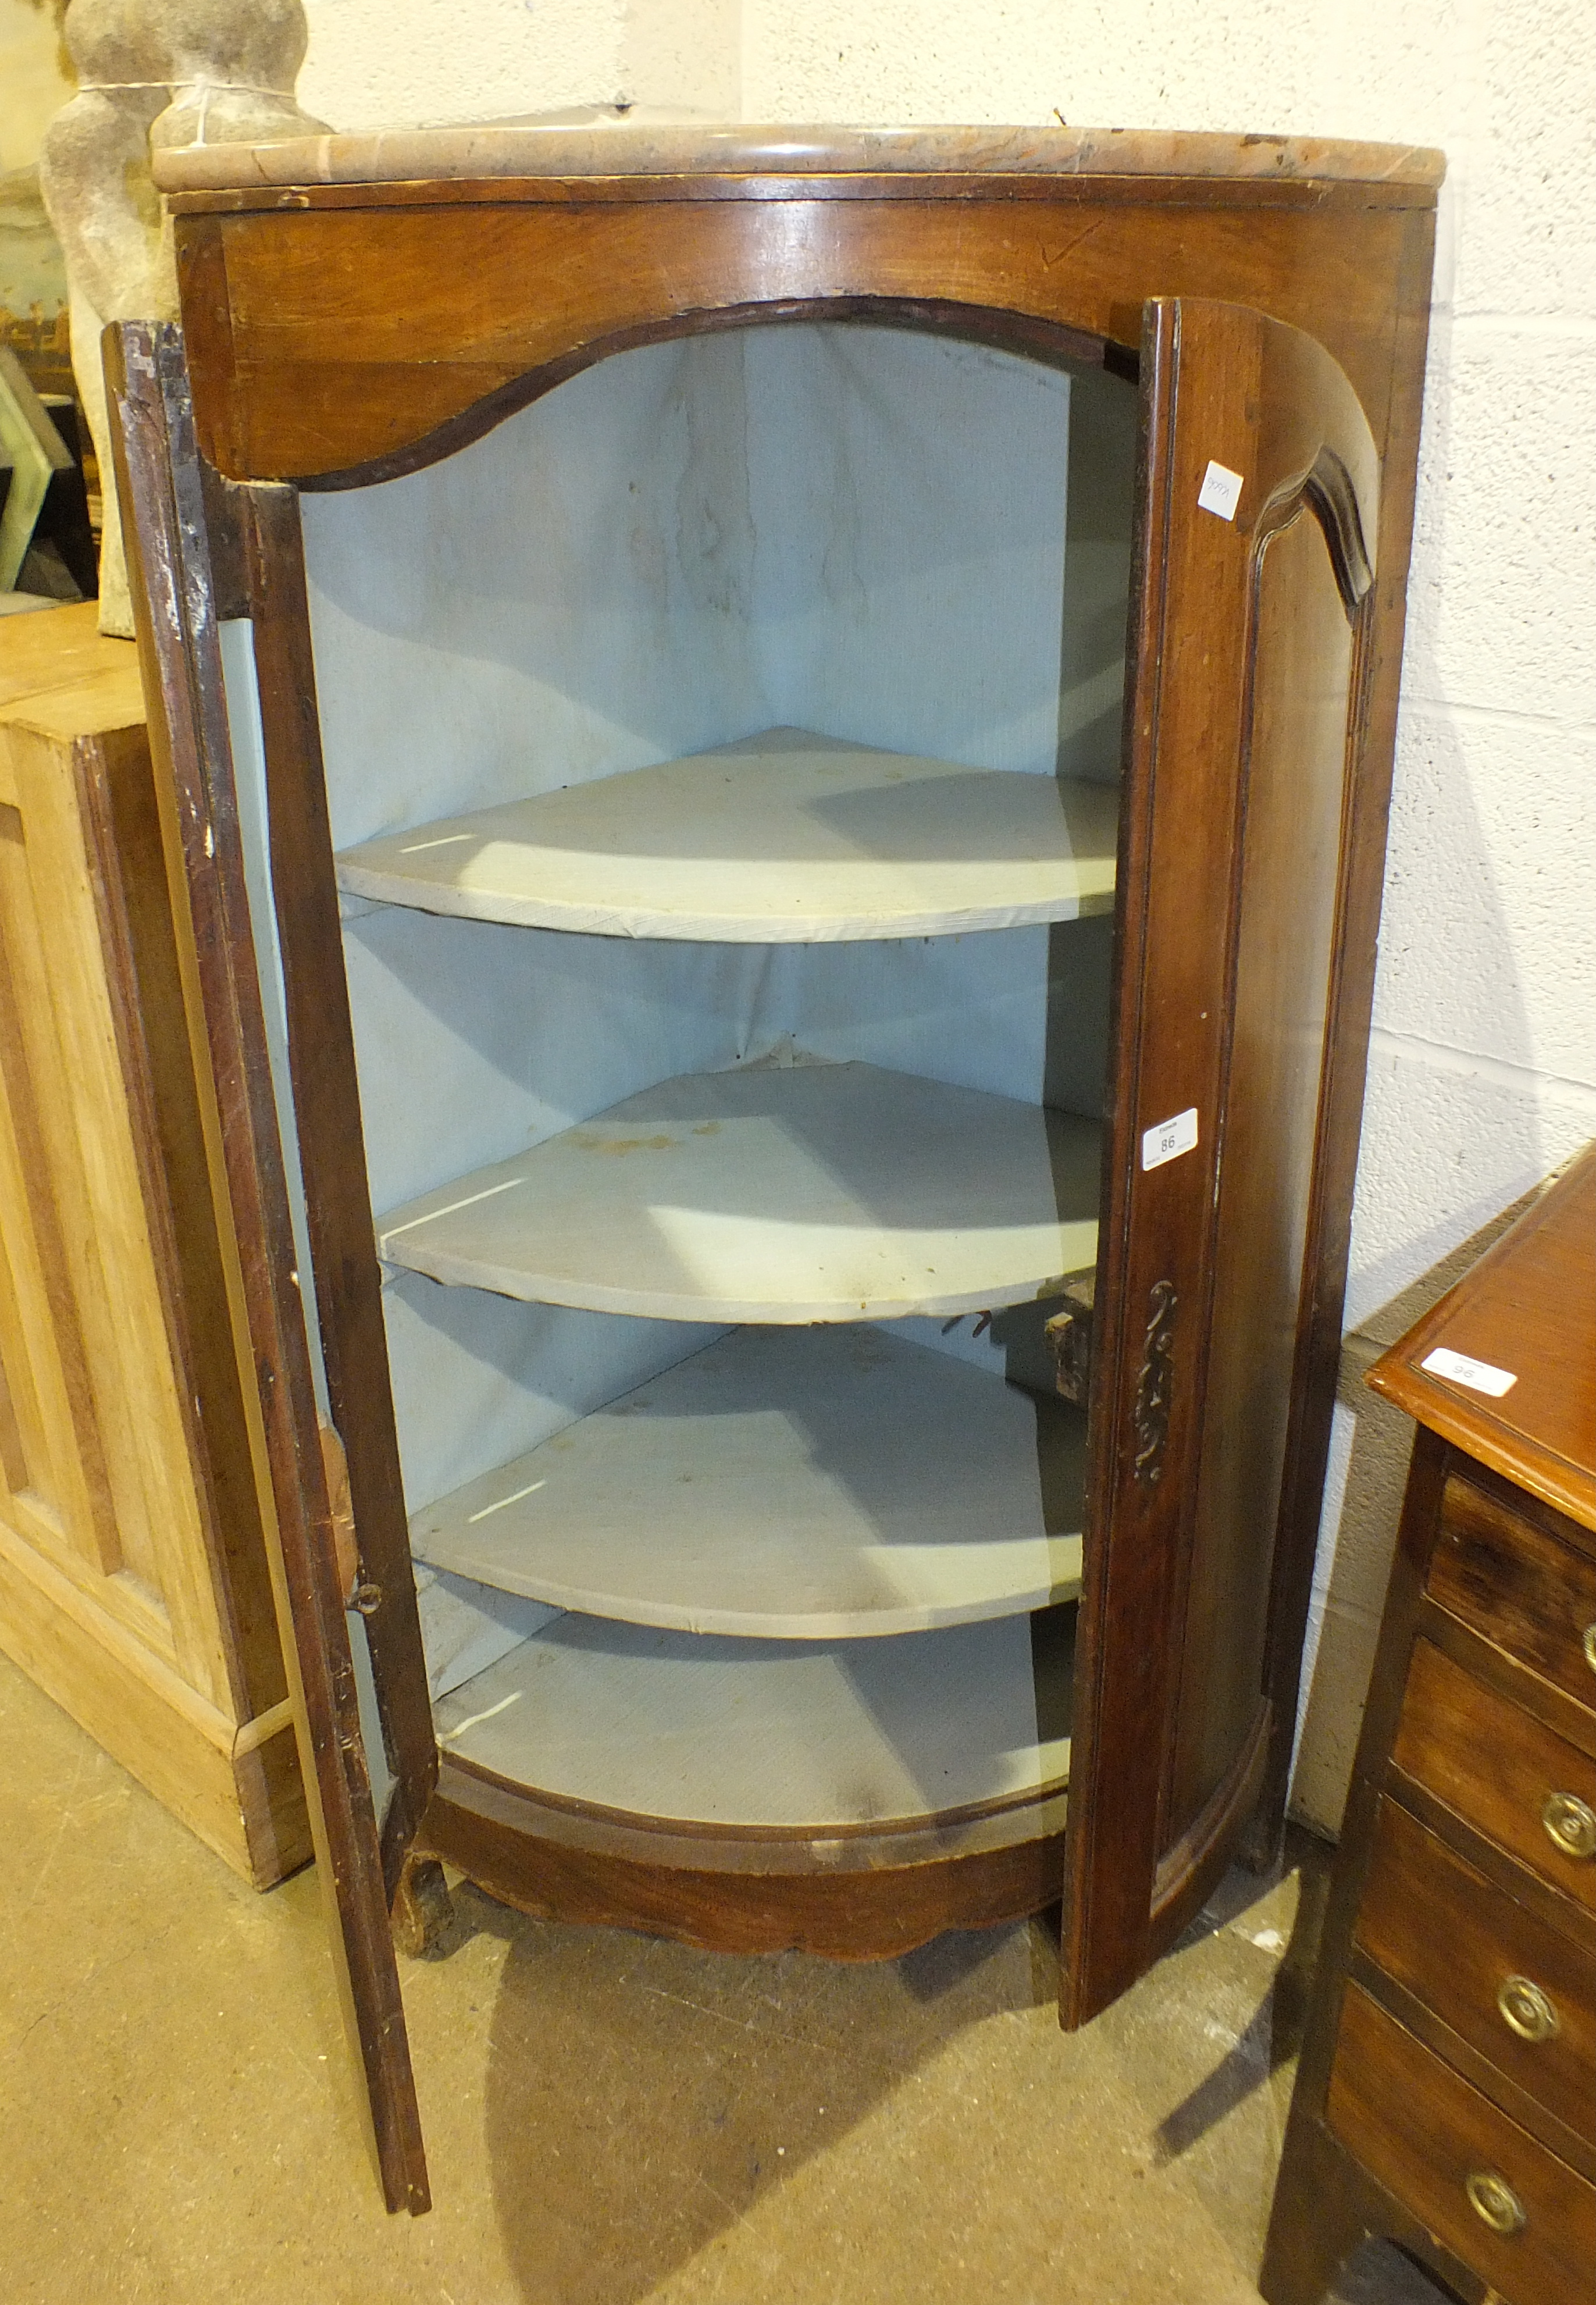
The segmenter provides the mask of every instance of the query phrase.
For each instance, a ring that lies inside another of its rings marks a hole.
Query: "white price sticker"
[[[1228,523],[1234,519],[1244,484],[1244,476],[1210,459],[1208,464],[1198,498],[1199,506]]]
[[[1142,1168],[1150,1171],[1194,1149],[1198,1142],[1198,1110],[1191,1108],[1180,1114],[1144,1132],[1142,1140]]]
[[[1420,1364],[1422,1370],[1496,1399],[1504,1396],[1517,1381],[1516,1374],[1477,1361],[1444,1348],[1437,1348]]]

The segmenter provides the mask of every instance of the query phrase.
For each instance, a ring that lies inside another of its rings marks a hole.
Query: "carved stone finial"
[[[100,629],[130,637],[132,625],[114,477],[100,346],[101,331],[110,320],[175,318],[176,293],[170,243],[149,173],[149,148],[199,141],[262,140],[322,128],[297,108],[292,89],[309,39],[301,0],[71,0],[63,30],[81,86],[47,131],[40,159],[40,186],[66,260],[73,368],[100,465],[104,515],[100,576]]]

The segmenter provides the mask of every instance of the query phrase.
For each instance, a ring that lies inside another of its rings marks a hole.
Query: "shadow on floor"
[[[614,1931],[525,1922],[463,1886],[458,1927],[488,1928],[510,1943],[494,2018],[484,2115],[500,2231],[528,2305],[636,2305],[794,2170],[850,2131],[873,2106],[967,2028],[1001,2012],[1035,2010],[1057,1995],[1057,1931],[1046,1921],[946,1935],[897,1961],[845,1966],[799,1953],[745,1957],[708,1952]]]
[[[1160,2165],[1176,2159],[1226,2119],[1263,2081],[1295,2059],[1302,2044],[1313,1970],[1329,1895],[1330,1851],[1312,1835],[1294,1828],[1288,1836],[1287,1864],[1298,1872],[1301,1884],[1289,1937],[1272,1981],[1235,2043],[1205,2079],[1159,2124],[1154,2139],[1155,2155]],[[1215,1901],[1182,1940],[1178,1951],[1210,1932],[1237,1900],[1257,1894],[1257,1879],[1238,1870],[1222,1884]]]

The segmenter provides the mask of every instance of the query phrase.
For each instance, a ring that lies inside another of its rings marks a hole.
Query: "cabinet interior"
[[[461,452],[409,477],[301,498],[321,728],[396,1417],[437,1733],[455,1759],[581,1808],[739,1831],[856,1833],[1036,1811],[1067,1783],[1070,1648],[1081,1569],[1085,1415],[1056,1397],[1041,1331],[1064,1279],[1095,1264],[1137,397],[1128,383],[935,334],[831,321],[741,328],[620,353],[564,383]],[[242,813],[263,821],[245,625],[225,646]]]

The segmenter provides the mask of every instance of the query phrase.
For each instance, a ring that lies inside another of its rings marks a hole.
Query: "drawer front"
[[[1587,1706],[1596,1711],[1596,1560],[1555,1538],[1464,1479],[1454,1476],[1444,1484],[1439,1530],[1427,1586],[1438,1604]]]
[[[1596,1910],[1596,1763],[1469,1673],[1422,1637],[1415,1641],[1393,1756],[1395,1765],[1493,1841],[1553,1886],[1591,1910]]]
[[[1359,1910],[1355,1942],[1379,1969],[1405,1986],[1473,2048],[1579,2136],[1588,2136],[1596,2119],[1596,1959],[1489,1883],[1389,1799],[1382,1802],[1371,1867]]]
[[[1592,2266],[1596,2264],[1596,2191],[1420,2044],[1356,1986],[1346,1995],[1328,2104],[1329,2124],[1358,2160],[1458,2257],[1481,2275],[1508,2305],[1591,2305]]]

